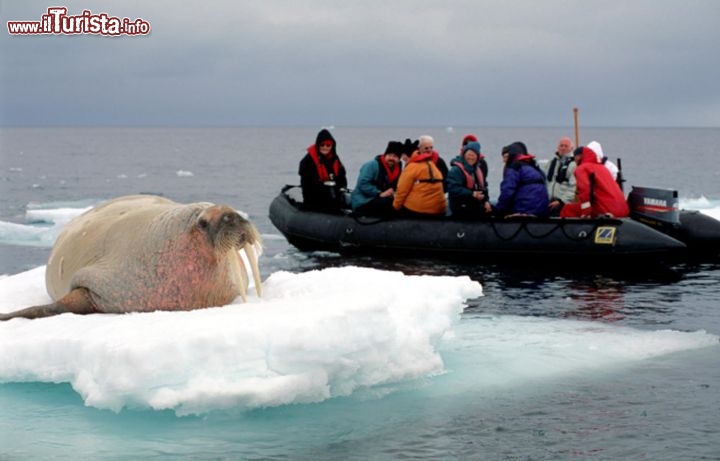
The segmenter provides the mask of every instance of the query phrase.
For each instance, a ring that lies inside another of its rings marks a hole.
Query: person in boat
[[[479,161],[481,154],[481,145],[475,141],[470,141],[464,145],[462,154],[452,160],[447,179],[448,198],[450,211],[453,218],[466,220],[477,219],[493,211],[489,201],[487,184]]]
[[[613,180],[617,181],[619,170],[618,166],[607,157],[604,154],[600,143],[596,141],[592,141],[586,146],[595,152],[597,157],[598,161],[606,167],[611,174]]]
[[[573,217],[591,217],[610,216],[618,218],[629,216],[629,208],[622,191],[610,172],[598,159],[597,154],[590,147],[579,147],[574,152],[575,161],[578,165],[574,173],[576,179],[577,201],[563,206],[560,216],[564,218]]]
[[[347,187],[347,178],[346,171],[337,154],[336,147],[336,141],[327,129],[322,129],[318,134],[315,143],[307,148],[307,154],[300,160],[299,169],[304,208],[317,211],[338,212],[345,207],[344,191]]]
[[[446,191],[446,187],[445,178],[447,178],[448,170],[447,164],[445,162],[434,148],[434,139],[428,135],[421,135],[418,140],[418,148],[421,154],[431,154],[431,160],[441,173],[443,180],[443,190]]]
[[[406,138],[403,144],[402,152],[400,158],[403,165],[405,165],[408,163],[413,152],[418,149],[419,140],[412,141],[410,138]]]
[[[400,158],[404,150],[403,143],[396,141],[390,141],[384,153],[365,163],[360,170],[356,185],[351,194],[351,204],[353,212],[360,215],[388,217],[394,215],[393,200],[398,181],[402,168]]]
[[[548,192],[550,196],[550,202],[549,207],[550,215],[558,216],[564,204],[572,202],[575,198],[575,182],[574,171],[576,167],[573,154],[574,146],[572,140],[568,137],[562,137],[558,142],[557,150],[552,160],[549,162],[545,172],[547,180]]]
[[[479,142],[478,138],[473,134],[468,134],[463,138],[459,154],[461,157],[464,153],[464,147],[470,142]],[[488,167],[487,162],[484,155],[480,152],[480,157],[478,161],[478,164],[483,174],[486,181],[488,176]]]
[[[494,213],[501,216],[518,215],[528,215],[542,217],[547,216],[548,212],[549,198],[546,183],[545,174],[537,164],[533,155],[529,154],[524,143],[520,142],[515,142],[503,149],[503,156],[505,163],[498,201],[493,208]]]
[[[447,206],[443,186],[443,176],[433,160],[433,153],[426,150],[423,154],[419,148],[419,142],[405,144],[409,154],[408,160],[400,175],[392,206],[400,216],[409,217],[445,217]]]

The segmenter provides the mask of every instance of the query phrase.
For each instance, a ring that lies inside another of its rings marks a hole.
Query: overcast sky
[[[94,1],[0,1],[0,16],[4,29],[0,35],[0,125],[34,125],[327,125],[560,126],[572,123],[572,106],[580,107],[582,124],[597,126],[720,126],[720,1],[712,0],[515,0],[511,1],[453,0],[382,0]],[[49,6],[65,5],[73,16],[86,9],[111,16],[145,19],[152,26],[150,35],[116,38],[93,35],[9,35],[7,21],[39,21]]]

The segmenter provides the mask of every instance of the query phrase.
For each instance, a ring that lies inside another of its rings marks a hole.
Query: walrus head
[[[198,216],[195,224],[198,230],[206,235],[209,241],[216,251],[223,253],[234,250],[244,251],[254,279],[257,295],[261,296],[261,284],[257,257],[262,244],[259,233],[252,223],[229,206],[223,205],[213,205],[203,210]],[[239,284],[242,298],[246,301],[246,280],[241,280]],[[247,279],[247,270],[241,262],[240,273]]]
[[[219,251],[223,252],[228,251],[234,248],[242,249],[247,245],[254,245],[260,242],[259,234],[254,226],[246,219],[233,209],[224,205],[218,205],[207,208],[197,217],[196,224],[197,228],[206,235],[212,245]]]

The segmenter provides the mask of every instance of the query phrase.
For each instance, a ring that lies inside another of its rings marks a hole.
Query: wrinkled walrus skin
[[[0,314],[0,321],[17,317],[36,318],[72,312],[77,314],[143,312],[157,310],[187,310],[229,304],[239,295],[245,298],[249,282],[248,273],[238,251],[245,251],[252,268],[256,289],[260,296],[260,283],[255,250],[260,244],[259,234],[253,225],[229,206],[206,203],[180,204],[161,197],[146,195],[137,195],[117,198],[101,204],[74,219],[63,229],[52,250],[46,269],[46,288],[54,303],[42,306],[36,306],[7,314]]]

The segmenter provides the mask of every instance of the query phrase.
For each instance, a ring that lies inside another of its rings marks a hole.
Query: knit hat
[[[478,140],[476,136],[472,134],[469,134],[465,136],[462,141],[462,145],[464,146],[470,142],[475,141],[473,142],[477,142]]]
[[[407,137],[403,145],[403,153],[409,156],[411,156],[418,148],[419,144],[419,140],[412,141],[408,138]]]
[[[404,145],[402,142],[394,141],[390,141],[387,146],[385,150],[383,155],[392,153],[393,154],[397,155],[399,157],[401,156],[405,149]]]
[[[481,150],[481,146],[479,142],[475,141],[469,141],[463,148],[463,154],[469,150],[471,150],[477,154],[478,155],[480,155]]]

